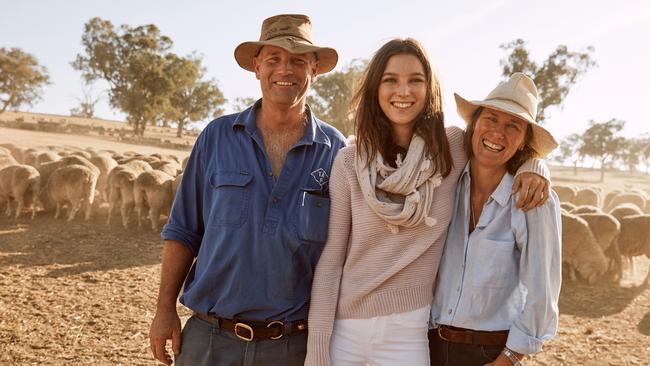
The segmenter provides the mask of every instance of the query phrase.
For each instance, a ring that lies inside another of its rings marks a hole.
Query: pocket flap
[[[236,172],[234,171],[218,171],[220,172],[213,173],[210,177],[210,184],[215,188],[223,186],[236,186],[243,187],[249,184],[252,179],[252,175],[245,171]]]

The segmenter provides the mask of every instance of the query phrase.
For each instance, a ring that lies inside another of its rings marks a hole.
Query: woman
[[[438,76],[433,71],[423,47],[413,39],[395,39],[382,46],[373,57],[354,100],[357,108],[355,117],[357,144],[340,150],[333,165],[330,182],[331,207],[328,239],[315,273],[309,319],[307,365],[362,365],[368,363],[375,365],[425,365],[429,363],[427,336],[428,322],[434,281],[447,227],[451,217],[454,191],[458,177],[466,162],[461,128],[444,128],[441,90]]]
[[[438,276],[432,309],[432,322],[436,328],[429,332],[432,365],[518,365],[524,355],[541,351],[543,341],[552,337],[556,333],[558,317],[558,301],[561,279],[561,219],[559,201],[554,192],[544,205],[527,212],[515,209],[514,199],[510,194],[514,173],[525,160],[538,156],[544,157],[558,145],[550,133],[535,122],[537,103],[537,90],[532,80],[521,73],[514,73],[510,79],[496,87],[484,101],[470,102],[455,94],[458,112],[468,125],[465,138],[465,146],[469,159],[458,183],[454,215],[449,230]]]

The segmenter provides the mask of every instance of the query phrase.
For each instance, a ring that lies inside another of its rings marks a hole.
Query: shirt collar
[[[500,182],[496,189],[492,193],[490,197],[494,200],[501,206],[506,206],[511,198],[511,194],[514,177],[510,173],[506,172]],[[469,189],[471,183],[470,172],[470,162],[468,161],[461,175],[460,179],[462,182],[466,182],[468,189]]]
[[[298,141],[297,145],[311,145],[315,142],[331,147],[331,142],[328,136],[322,129],[323,122],[314,116],[310,107],[306,104],[306,109],[309,123],[307,123],[303,137]],[[251,106],[239,114],[233,121],[233,128],[236,126],[241,126],[251,135],[257,131],[256,120],[256,109],[262,106],[262,99],[259,99]]]

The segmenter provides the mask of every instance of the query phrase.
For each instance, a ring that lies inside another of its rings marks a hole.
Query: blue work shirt
[[[468,163],[460,178],[456,194],[454,215],[451,222],[438,274],[431,313],[433,327],[441,324],[463,328],[488,331],[509,330],[506,346],[514,351],[527,354],[541,351],[543,341],[552,338],[556,333],[558,322],[558,303],[561,281],[561,226],[560,203],[556,194],[551,189],[551,197],[544,205],[526,212],[515,207],[516,198],[511,195],[513,176],[507,173],[485,204],[474,231],[468,235],[470,215],[470,188],[471,182]]]
[[[313,273],[327,237],[329,214],[328,186],[330,170],[339,149],[345,146],[345,139],[339,131],[316,118],[309,112],[304,134],[286,155],[283,167],[277,180],[273,175],[270,161],[265,151],[262,136],[256,124],[256,108],[261,107],[260,99],[255,105],[240,113],[221,117],[213,121],[202,131],[195,144],[176,195],[168,221],[161,234],[163,240],[176,240],[186,245],[196,257],[186,280],[180,302],[192,310],[231,319],[289,321],[307,318]]]

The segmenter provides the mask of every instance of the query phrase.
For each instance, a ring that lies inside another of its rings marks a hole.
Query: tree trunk
[[[176,134],[178,138],[181,138],[183,133],[185,122],[184,120],[179,120],[178,122],[177,133],[178,134]]]
[[[573,163],[574,167],[574,175],[577,176],[578,172],[577,165],[577,161]]]
[[[604,182],[605,168],[605,163],[603,159],[601,162],[601,169],[600,182]]]

